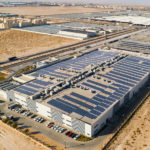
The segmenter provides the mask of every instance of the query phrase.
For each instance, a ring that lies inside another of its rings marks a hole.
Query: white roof
[[[98,18],[96,19],[103,20],[112,21],[125,22],[134,24],[145,25],[150,25],[150,18],[141,16],[111,16],[107,17]]]

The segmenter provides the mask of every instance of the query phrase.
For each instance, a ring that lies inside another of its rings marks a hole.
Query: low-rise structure
[[[135,25],[146,26],[150,26],[150,18],[149,17],[139,16],[108,16],[106,17],[96,18],[93,20],[100,20],[105,21],[116,22],[117,23],[118,22],[127,23]]]
[[[57,35],[58,35],[71,38],[80,39],[82,40],[87,38],[97,36],[97,34],[93,32],[83,31],[79,30],[65,29],[67,30],[63,30],[59,31]]]
[[[115,51],[93,51],[93,52],[74,58],[67,59],[63,61],[57,62],[49,65],[43,66],[35,71],[26,74],[21,80],[31,79],[24,83],[22,81],[20,85],[14,87],[9,90],[5,88],[4,84],[2,89],[1,87],[0,95],[6,98],[11,101],[17,102],[26,108],[47,118],[52,120],[73,130],[77,132],[85,135],[91,137],[97,133],[106,123],[121,106],[128,101],[149,81],[150,77],[150,58],[142,56],[121,54]]]

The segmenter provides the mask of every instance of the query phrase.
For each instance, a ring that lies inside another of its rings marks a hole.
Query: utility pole
[[[67,148],[67,145],[66,140],[64,140],[65,148]]]

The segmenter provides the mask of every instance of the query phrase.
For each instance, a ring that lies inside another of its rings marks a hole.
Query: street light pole
[[[63,141],[65,142],[64,145],[65,143],[65,148],[67,148],[66,141],[66,140]]]

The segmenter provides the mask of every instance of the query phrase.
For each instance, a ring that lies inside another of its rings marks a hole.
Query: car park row
[[[46,120],[41,117],[38,116],[34,114],[27,110],[23,109],[19,106],[14,105],[14,107],[12,106],[13,107],[8,107],[8,109],[11,109],[9,110],[14,111],[20,114],[22,114],[27,117],[31,117],[29,118],[34,119],[34,121],[36,121],[40,123],[42,123],[46,121]],[[55,126],[54,122],[50,122],[46,124],[47,127],[52,129],[56,131],[57,132],[62,133],[66,132],[65,135],[72,138],[76,140],[81,136],[70,131],[66,131],[68,130],[64,128],[56,125]],[[11,114],[11,118],[13,117]]]
[[[64,133],[66,130],[67,132],[66,131],[65,135],[72,138],[76,140],[81,136],[70,131],[67,131],[67,129],[64,128],[59,126],[55,126],[54,123],[55,122],[48,122],[50,123],[46,124],[47,127],[52,129],[60,133]]]

